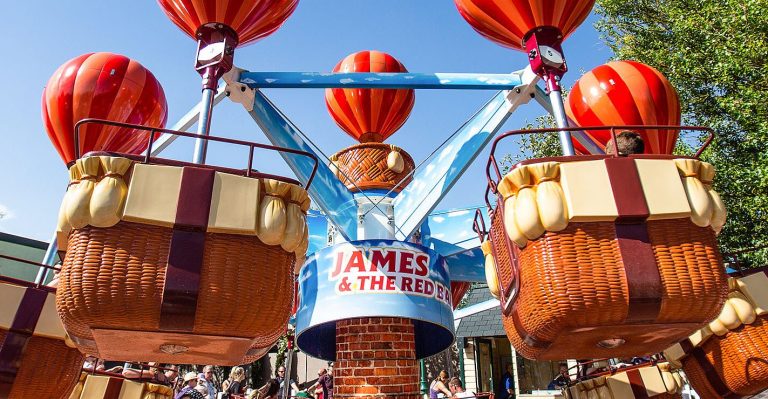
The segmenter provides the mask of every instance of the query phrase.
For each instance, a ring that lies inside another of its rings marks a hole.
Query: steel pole
[[[291,389],[292,361],[294,349],[290,345],[286,352],[285,367],[286,371],[285,376],[283,382],[282,393],[282,397],[285,399],[291,398]]]
[[[428,383],[426,377],[426,367],[424,358],[419,360],[420,368],[420,390],[422,395],[426,397],[428,394],[428,390],[429,388]]]
[[[565,128],[569,127],[567,118],[565,112],[561,90],[550,90],[549,95],[550,102],[552,106],[552,113],[555,119],[558,128]],[[562,151],[564,156],[571,156],[575,154],[570,132],[564,131],[559,131],[559,137]]]
[[[43,264],[52,266],[55,264],[55,260],[57,252],[57,233],[55,230],[47,248],[42,262]],[[35,281],[36,284],[42,284],[47,277],[49,269],[41,267],[36,276]]]
[[[200,116],[199,116],[197,133],[200,135],[205,136],[209,135],[211,120],[211,116],[214,103],[215,94],[215,89],[208,88],[204,88],[202,94],[202,100],[200,104]],[[195,145],[193,159],[193,163],[200,164],[205,164],[208,140],[197,138],[195,141]]]

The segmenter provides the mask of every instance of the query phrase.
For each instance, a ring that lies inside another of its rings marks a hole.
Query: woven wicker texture
[[[395,192],[401,191],[413,178],[409,175],[415,168],[415,163],[409,154],[403,150],[398,150],[404,161],[404,169],[398,174],[388,168],[387,158],[392,149],[390,145],[382,143],[364,143],[351,146],[336,153],[333,157],[338,169],[345,174],[339,173],[339,178],[350,190],[354,190],[356,186],[361,189],[391,189]],[[406,179],[401,183],[399,181]]]
[[[768,317],[763,316],[751,325],[745,325],[729,333],[722,337],[714,336],[708,339],[701,347],[709,361],[714,367],[721,379],[731,391],[745,397],[756,394],[768,389]],[[721,397],[712,386],[702,367],[694,356],[688,356],[682,361],[684,370],[692,386],[703,399],[713,399]]]
[[[62,399],[67,398],[77,383],[81,373],[84,357],[78,350],[66,346],[62,340],[33,336],[29,341],[25,349],[20,366],[8,399],[27,399],[31,398]],[[0,329],[0,342],[4,340],[7,330]]]
[[[540,359],[555,359],[596,357],[596,342],[608,338],[602,328],[622,326],[627,316],[629,299],[628,287],[613,223],[608,222],[570,223],[566,229],[557,233],[547,233],[520,251],[520,292],[516,302],[520,323],[525,331],[539,341],[552,342],[552,347],[560,347],[559,353],[548,353],[546,348],[536,348],[527,343],[516,329],[512,317],[504,317],[503,323],[512,344],[524,357]],[[714,235],[711,229],[697,227],[688,219],[648,221],[649,235],[661,276],[663,293],[660,314],[655,322],[622,327],[622,337],[627,343],[609,352],[617,356],[643,354],[664,348],[649,348],[646,336],[653,325],[680,323],[703,324],[716,316],[721,308],[727,292],[727,285]],[[502,285],[507,286],[513,274],[501,217],[502,213],[498,210],[494,213],[491,235]],[[581,330],[577,339],[571,334],[572,330],[595,326],[593,330]],[[674,332],[682,339],[692,332],[683,329]],[[664,340],[673,342],[674,337],[664,336]]]
[[[91,328],[140,331],[158,331],[167,257],[172,229],[129,222],[121,222],[110,228],[87,227],[73,231],[69,238],[69,246],[62,270],[57,295],[57,309],[68,332],[76,338],[93,340]],[[207,233],[197,306],[193,332],[199,334],[252,338],[274,342],[284,330],[289,316],[293,290],[292,275],[294,256],[279,246],[266,246],[255,236]]]

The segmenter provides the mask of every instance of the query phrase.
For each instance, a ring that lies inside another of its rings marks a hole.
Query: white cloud
[[[9,210],[9,208],[2,204],[0,204],[0,220],[5,219],[9,219],[13,217],[13,213]]]

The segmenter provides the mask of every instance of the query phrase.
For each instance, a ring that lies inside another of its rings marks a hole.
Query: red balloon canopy
[[[215,22],[224,24],[233,29],[238,36],[240,46],[254,42],[269,35],[278,29],[292,13],[297,6],[299,0],[197,0],[193,1],[185,0],[158,0],[158,3],[174,24],[191,37],[196,39],[196,31],[202,25]]]
[[[471,285],[469,282],[451,282],[451,292],[452,306],[454,310],[455,310],[469,289]]]
[[[569,36],[588,16],[596,0],[561,0],[557,1],[547,0],[454,0],[459,12],[470,25],[479,33],[498,44],[518,50],[524,50],[522,42],[526,34],[536,27],[550,26],[558,28],[565,37]]]
[[[677,93],[666,78],[656,69],[638,62],[630,61],[618,61],[599,66],[582,76],[570,92],[566,106],[566,112],[570,119],[580,126],[645,125],[680,125],[680,107]],[[664,129],[654,130],[638,130],[645,141],[645,153],[662,154],[671,154],[678,136],[679,130]],[[611,135],[609,130],[585,132],[604,148]],[[583,153],[588,153],[578,142],[574,141],[575,149]]]
[[[88,53],[70,60],[58,68],[50,78],[42,96],[42,118],[50,139],[66,164],[75,161],[74,126],[81,119],[94,118],[163,128],[167,119],[167,104],[163,89],[152,73],[139,63],[124,56],[110,53]],[[91,151],[109,151],[138,154],[147,148],[147,134],[133,134],[130,129],[94,125],[83,126],[79,138],[81,154]]]
[[[409,116],[414,104],[415,96],[414,90],[410,89],[326,89],[326,104],[329,112],[338,125],[351,136],[361,142],[382,142],[398,130],[402,126]],[[390,55],[379,51],[361,51],[348,56],[335,66],[333,72],[364,72],[389,73],[408,72],[400,62]]]

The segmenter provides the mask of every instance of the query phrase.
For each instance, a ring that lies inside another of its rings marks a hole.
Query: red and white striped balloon
[[[596,0],[454,0],[456,6],[463,17],[477,32],[498,44],[518,50],[524,50],[522,42],[525,35],[534,28],[546,26],[552,26],[558,28],[566,38],[587,18]]]
[[[159,5],[175,25],[192,38],[196,39],[195,35],[198,28],[206,23],[217,22],[227,25],[237,33],[240,46],[254,42],[269,35],[278,29],[293,12],[298,4],[298,0],[158,0]]]
[[[67,165],[75,160],[74,125],[82,119],[94,118],[163,128],[167,119],[167,104],[163,89],[152,73],[136,61],[121,55],[102,52],[85,54],[70,60],[59,67],[50,78],[42,96],[42,118],[50,139]],[[147,147],[148,133],[136,134],[127,129],[97,125],[84,125],[79,136],[81,154],[91,151],[110,151],[135,154],[143,152]]]
[[[414,104],[415,98],[414,90],[410,89],[326,89],[326,104],[329,112],[339,126],[352,137],[361,142],[382,142],[398,130],[405,122],[409,116]],[[408,72],[404,65],[390,55],[379,51],[361,51],[348,56],[335,66],[333,72],[364,72],[389,73]]]
[[[566,109],[568,117],[579,126],[644,125],[679,125],[681,116],[678,95],[667,79],[656,69],[636,61],[617,61],[596,67],[581,77],[576,83],[569,94]],[[653,130],[638,130],[645,142],[645,152],[655,154],[672,154],[679,131],[670,129]],[[609,130],[585,131],[596,142],[604,148],[612,135]],[[575,150],[586,153],[585,149],[574,140]]]

